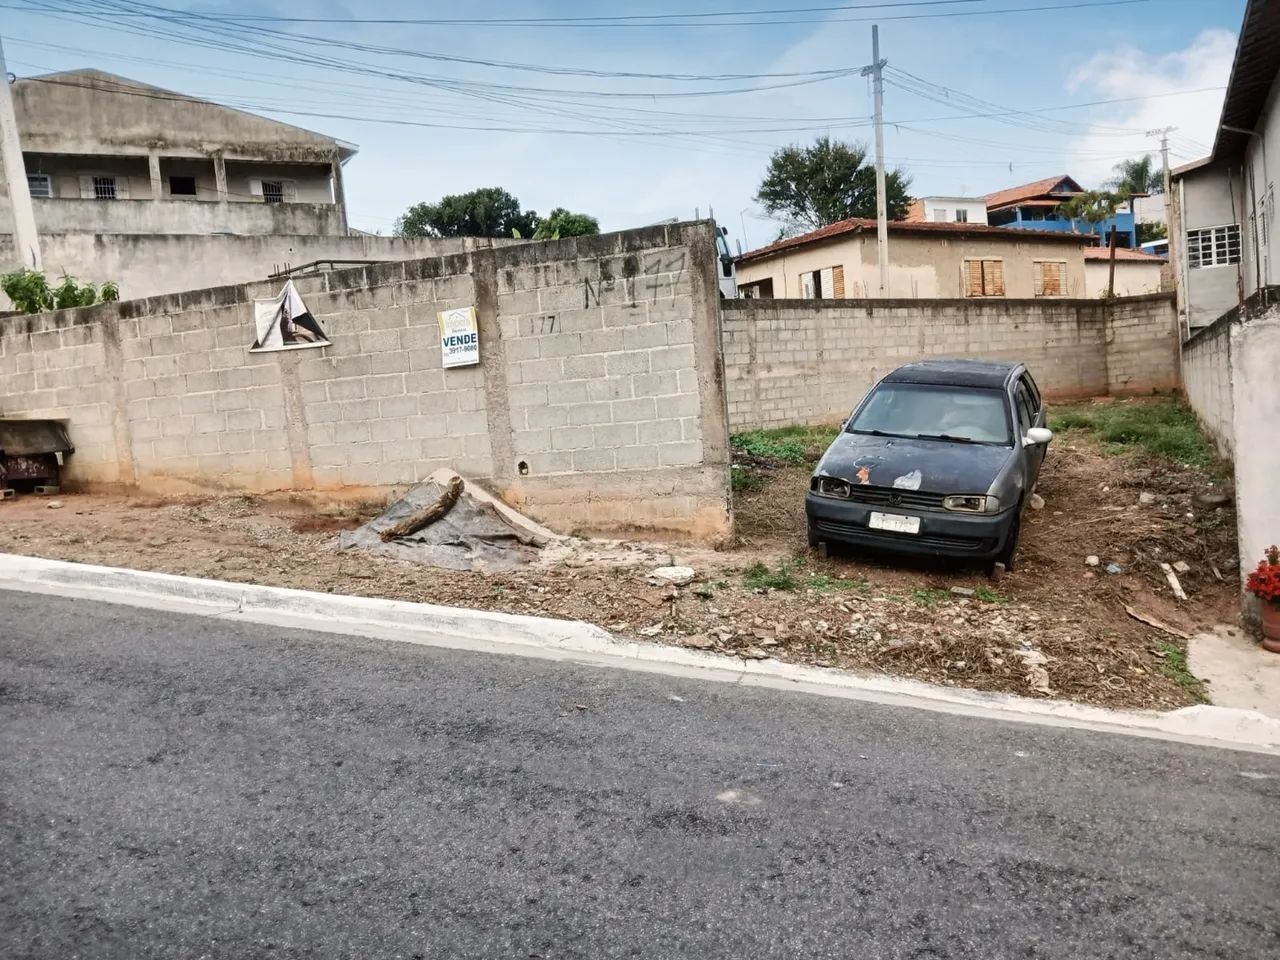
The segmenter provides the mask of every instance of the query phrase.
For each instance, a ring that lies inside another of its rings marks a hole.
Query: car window
[[[845,427],[848,432],[870,434],[880,433],[900,437],[944,437],[981,443],[1010,444],[1010,426],[1005,392],[995,389],[907,383],[881,383]]]
[[[1029,371],[1025,371],[1022,375],[1022,379],[1026,384],[1029,390],[1030,396],[1033,402],[1032,407],[1033,412],[1038,413],[1042,408],[1043,400],[1040,392],[1036,384]]]
[[[1025,383],[1020,379],[1015,387],[1015,399],[1021,431],[1024,436],[1033,425],[1035,417],[1034,404],[1029,390]]]

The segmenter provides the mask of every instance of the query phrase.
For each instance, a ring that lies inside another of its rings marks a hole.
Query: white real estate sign
[[[441,339],[441,351],[442,367],[446,368],[473,365],[480,363],[478,328],[475,307],[469,307],[439,312],[438,317]]]

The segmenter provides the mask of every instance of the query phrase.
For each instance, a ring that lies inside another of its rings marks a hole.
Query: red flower
[[[1264,601],[1275,604],[1280,603],[1280,547],[1273,545],[1267,549],[1263,559],[1255,570],[1248,575],[1245,588]]]

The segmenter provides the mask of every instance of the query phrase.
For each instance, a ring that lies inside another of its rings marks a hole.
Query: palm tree
[[[1113,216],[1122,198],[1118,194],[1105,191],[1085,191],[1058,205],[1057,211],[1071,222],[1072,232],[1077,232],[1077,221],[1082,220],[1091,225],[1095,226]]]
[[[1115,165],[1116,176],[1108,185],[1125,199],[1137,194],[1157,194],[1163,192],[1163,173],[1155,168],[1152,155],[1148,154],[1135,159],[1123,160]]]

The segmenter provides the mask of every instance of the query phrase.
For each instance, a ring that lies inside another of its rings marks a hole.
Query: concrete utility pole
[[[38,236],[23,158],[2,46],[0,41],[0,150],[13,222],[15,254],[25,267],[35,270],[43,269]]]
[[[872,25],[873,64],[861,70],[861,75],[873,77],[877,199],[877,241],[879,268],[879,297],[889,296],[889,273],[886,182],[884,160],[883,117],[883,78],[882,71],[888,60],[881,60],[879,53],[878,25]]]
[[[1180,256],[1178,248],[1180,237],[1180,214],[1176,207],[1175,199],[1172,194],[1168,147],[1168,134],[1178,128],[1170,126],[1164,128],[1146,131],[1146,135],[1150,137],[1159,136],[1161,145],[1163,184],[1166,216],[1166,233],[1169,249],[1169,266],[1174,279],[1176,301],[1180,307],[1184,302],[1181,288]],[[1179,325],[1181,334],[1181,310],[1179,310]],[[1182,339],[1180,334],[1179,345]]]

